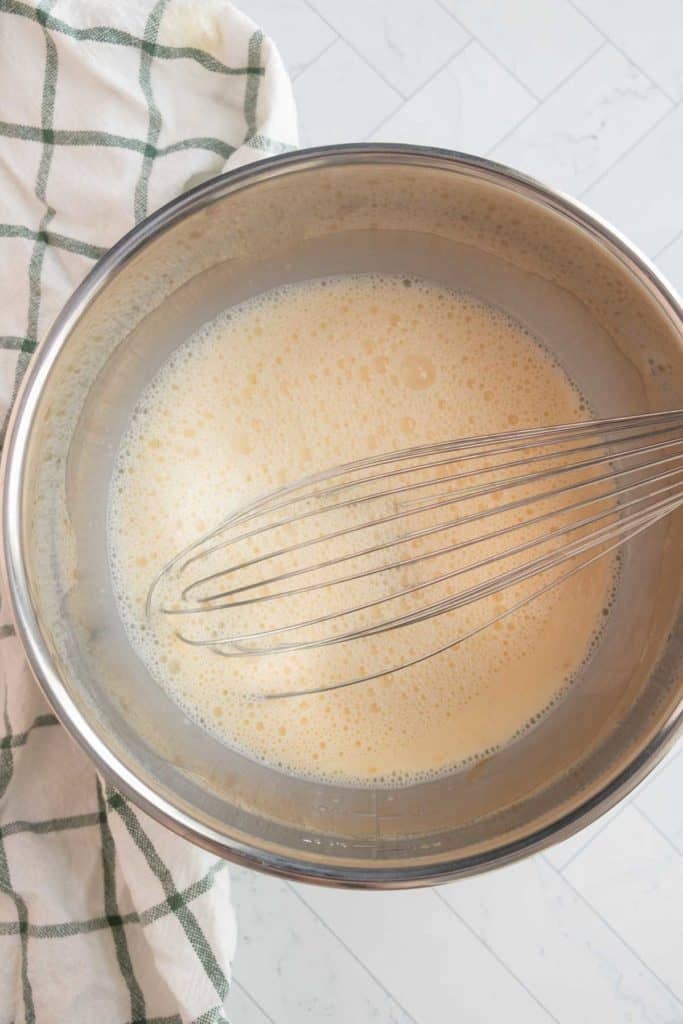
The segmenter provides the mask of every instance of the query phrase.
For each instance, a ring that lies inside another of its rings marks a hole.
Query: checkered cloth
[[[259,30],[224,0],[44,0],[36,5],[18,0],[0,0],[0,445],[5,436],[7,414],[29,359],[68,294],[108,246],[150,211],[200,180],[266,154],[290,148],[297,140],[291,87],[277,53]],[[166,831],[105,785],[53,717],[28,672],[4,602],[0,612],[0,826],[0,1024],[96,1021],[100,1024],[222,1022],[236,931],[225,865]]]

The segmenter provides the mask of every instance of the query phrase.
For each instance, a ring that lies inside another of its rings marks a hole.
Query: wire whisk
[[[340,689],[401,672],[439,654],[492,627],[629,542],[683,505],[683,409],[482,435],[420,446],[361,459],[317,473],[267,494],[240,508],[169,561],[152,582],[146,599],[147,616],[164,615],[178,640],[228,658],[308,659],[334,655],[332,677],[301,684],[311,673],[282,671],[269,662],[275,683],[250,695],[260,699],[281,699]],[[447,640],[432,625],[437,618],[450,616]]]

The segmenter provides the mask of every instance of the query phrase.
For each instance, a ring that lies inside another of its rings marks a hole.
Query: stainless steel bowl
[[[683,405],[683,310],[656,270],[619,235],[576,203],[506,168],[473,157],[403,146],[343,146],[312,150],[267,160],[208,182],[168,205],[137,227],[105,256],[69,301],[34,360],[16,405],[7,449],[3,515],[5,552],[14,618],[34,673],[60,719],[112,783],[164,824],[224,857],[279,874],[316,882],[377,888],[433,884],[511,861],[571,834],[608,809],[643,778],[662,756],[683,722],[683,620],[680,613],[683,523],[679,516],[625,550],[616,602],[601,641],[563,702],[525,736],[475,766],[442,779],[396,789],[329,785],[286,776],[223,746],[187,717],[153,681],[130,647],[116,612],[105,553],[106,495],[118,441],[142,389],[172,349],[200,324],[227,306],[277,283],[347,271],[411,272],[472,292],[510,311],[545,339],[601,415]]]

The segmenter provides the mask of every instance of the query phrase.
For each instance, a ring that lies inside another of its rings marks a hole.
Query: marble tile
[[[439,891],[457,913],[505,963],[509,965],[560,1024],[577,1024],[584,1021],[644,1024],[673,1024],[682,1018],[683,1006],[567,882],[543,858],[537,857],[492,873],[453,884]]]
[[[283,59],[290,76],[295,77],[318,56],[326,48],[337,39],[337,33],[303,0],[280,0],[276,3],[270,0],[240,0],[240,7],[275,43]]]
[[[673,287],[678,291],[680,295],[683,295],[683,232],[669,244],[656,256],[656,263]]]
[[[673,99],[683,99],[683,48],[680,44],[680,32],[681,10],[680,0],[651,0],[645,8],[640,0],[621,0],[617,3],[612,0],[573,0],[574,6],[584,12],[594,25],[619,46]]]
[[[584,191],[660,118],[671,106],[671,102],[621,54],[608,43],[573,75],[573,76],[491,152],[493,158],[522,169],[555,187],[576,195]]]
[[[231,874],[233,897],[237,914],[239,937],[233,973],[240,985],[253,996],[264,1013],[278,1024],[297,1024],[304,1020],[334,1024],[380,1021],[384,1024],[410,1024],[411,1019],[373,977],[300,899],[286,882],[234,867]]]
[[[301,146],[307,146],[341,142],[355,142],[364,138],[401,103],[400,95],[382,80],[371,67],[342,40],[338,40],[304,71],[293,84],[298,109]]]
[[[427,890],[366,893],[299,887],[303,899],[321,915],[340,938],[355,951],[372,972],[396,997],[419,1024],[440,1024],[449,1019],[465,1021],[469,1024],[488,1024],[501,1018],[501,1007],[505,1007],[505,1020],[548,1024],[553,1019],[518,980],[496,958],[434,892]]]
[[[272,1017],[268,1016],[257,1004],[254,999],[241,985],[237,979],[233,978],[229,996],[226,1003],[226,1012],[231,1024],[275,1024]]]
[[[477,38],[539,98],[544,98],[598,48],[602,41],[602,36],[568,0],[528,0],[512,3],[507,0],[443,0],[445,4],[465,27]]]
[[[310,0],[314,7],[387,81],[404,96],[409,96],[431,76],[435,70],[465,45],[469,37],[465,30],[433,0],[371,0]]]
[[[683,855],[683,749],[680,749],[676,757],[670,761],[647,788],[638,794],[635,803],[646,815],[649,819]],[[683,284],[683,236],[677,244],[681,284]]]
[[[603,175],[582,197],[586,203],[614,224],[650,255],[657,254],[683,230],[683,175],[682,171],[683,103],[671,111],[618,162]]]
[[[372,137],[376,141],[411,142],[481,153],[487,150],[536,105],[536,100],[503,66],[476,42],[471,42],[377,130]]]
[[[590,850],[577,856],[565,872],[565,876],[639,955],[681,1001],[679,1013],[683,1019],[683,973],[680,968],[683,955],[683,932],[680,902],[683,891],[683,858],[676,848],[659,833],[635,807],[627,807],[591,845]]]
[[[626,803],[622,801],[609,811],[604,814],[598,819],[569,838],[551,847],[541,855],[557,869],[563,870],[569,862],[590,844],[610,823],[625,807]]]

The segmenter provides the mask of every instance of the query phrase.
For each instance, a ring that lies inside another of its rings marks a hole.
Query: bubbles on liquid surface
[[[453,650],[415,667],[343,692],[259,704],[243,699],[257,673],[310,683],[324,667],[317,656],[292,664],[245,665],[179,642],[167,622],[144,620],[144,601],[151,578],[172,555],[249,499],[321,468],[368,455],[461,436],[586,418],[586,400],[546,349],[519,324],[478,300],[417,279],[367,275],[312,282],[267,293],[209,322],[173,354],[141,398],[123,441],[112,486],[109,514],[111,565],[120,611],[131,640],[156,678],[195,720],[230,745],[283,770],[324,779],[392,785],[418,781],[480,759],[534,725],[562,695],[592,648],[610,606],[613,577],[610,563],[601,563]],[[414,640],[399,630],[378,639],[383,656],[398,663],[415,655]],[[340,676],[358,666],[339,644],[325,655]],[[447,642],[453,625],[443,618],[430,625],[434,647]],[[477,610],[464,610],[457,624],[464,630],[477,624]],[[255,628],[268,628],[268,608],[260,609]]]

